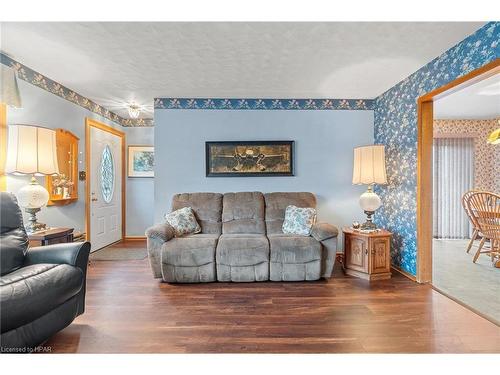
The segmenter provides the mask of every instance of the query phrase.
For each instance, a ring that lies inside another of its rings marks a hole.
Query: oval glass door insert
[[[100,168],[101,182],[101,192],[103,199],[106,203],[110,203],[112,199],[114,190],[114,181],[115,175],[114,170],[114,166],[112,153],[110,148],[107,144],[103,151],[102,155]]]

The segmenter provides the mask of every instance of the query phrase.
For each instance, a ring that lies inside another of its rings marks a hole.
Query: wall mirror
[[[49,193],[49,200],[48,205],[64,205],[76,202],[78,199],[78,146],[79,138],[72,133],[64,129],[56,129],[56,135],[57,154],[59,169],[59,175],[55,176],[48,176],[46,179],[46,187]]]

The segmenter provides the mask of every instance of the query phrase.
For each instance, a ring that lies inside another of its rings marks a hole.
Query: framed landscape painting
[[[129,145],[128,148],[128,177],[154,177],[154,146],[133,145]]]
[[[220,141],[218,142],[206,142],[206,177],[237,177],[256,176],[260,177],[271,176],[294,176],[294,141]]]

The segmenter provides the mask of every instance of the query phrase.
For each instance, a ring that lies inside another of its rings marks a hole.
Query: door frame
[[[417,243],[418,247],[417,254],[417,273],[416,280],[420,283],[432,283],[432,211],[433,185],[432,176],[433,114],[433,102],[438,99],[497,74],[500,73],[500,58],[489,63],[458,78],[434,90],[419,97],[417,101],[417,109],[418,117],[417,130],[418,134],[417,139]]]
[[[90,198],[91,193],[90,178],[90,162],[91,150],[90,133],[91,127],[93,127],[112,134],[121,138],[121,208],[122,212],[121,214],[122,226],[121,241],[126,237],[126,181],[125,177],[126,169],[126,140],[125,133],[91,118],[85,117],[85,169],[86,173],[85,184],[85,226],[86,240],[90,241],[90,205],[91,201]]]

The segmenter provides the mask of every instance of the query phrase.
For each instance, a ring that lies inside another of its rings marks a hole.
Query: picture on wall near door
[[[154,146],[132,145],[128,145],[128,177],[154,177]]]
[[[206,177],[243,177],[256,176],[260,177],[269,176],[294,176],[294,141],[221,141],[219,142],[206,142]]]

